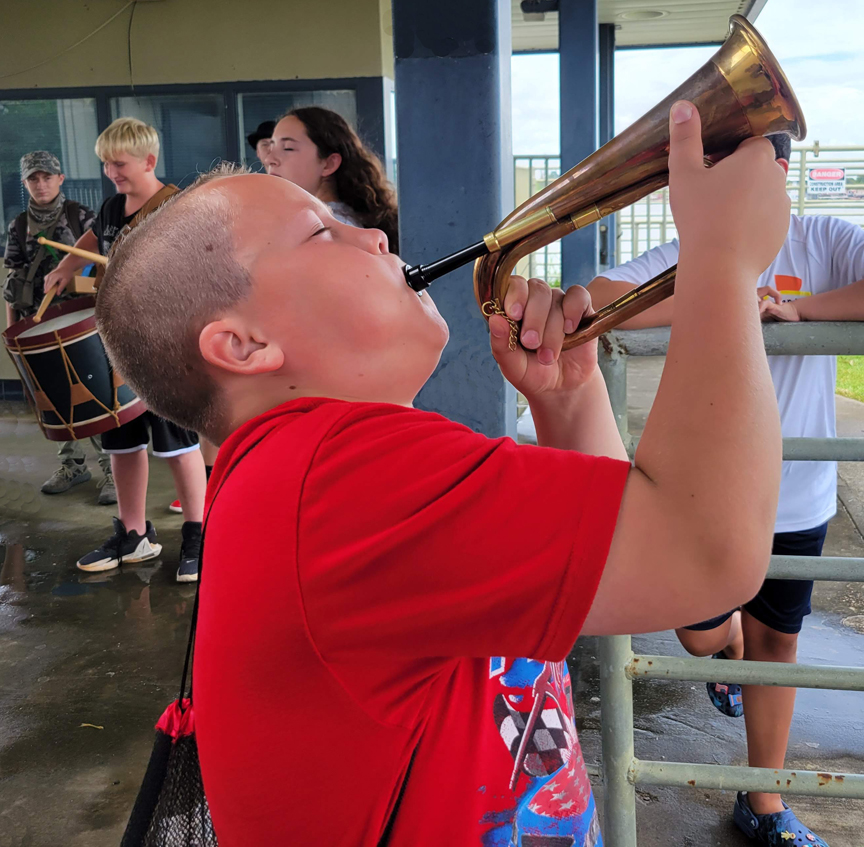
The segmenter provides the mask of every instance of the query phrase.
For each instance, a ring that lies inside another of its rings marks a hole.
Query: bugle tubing
[[[745,18],[735,14],[730,20],[730,36],[710,60],[675,91],[618,136],[518,207],[483,241],[490,249],[476,259],[474,273],[475,297],[485,316],[494,311],[487,304],[503,305],[511,274],[521,258],[577,229],[621,209],[668,184],[669,110],[676,100],[689,100],[699,109],[706,164],[712,164],[730,155],[745,138],[783,132],[800,141],[806,133],[806,125],[799,105],[782,70],[757,31]],[[633,291],[581,322],[579,327],[565,338],[565,349],[594,338],[671,295],[674,290],[674,269]]]

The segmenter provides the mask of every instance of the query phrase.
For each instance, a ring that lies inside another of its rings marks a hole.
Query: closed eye
[[[326,233],[331,231],[331,227],[321,225],[323,226],[311,234],[310,239],[322,234]]]

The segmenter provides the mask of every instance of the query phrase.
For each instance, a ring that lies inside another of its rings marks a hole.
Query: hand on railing
[[[764,286],[757,288],[757,299],[760,316],[763,322],[797,322],[801,320],[800,316],[793,302],[783,302],[781,294],[772,287]]]

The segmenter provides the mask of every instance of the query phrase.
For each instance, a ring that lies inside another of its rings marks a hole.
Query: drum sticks
[[[62,251],[81,257],[98,264],[107,265],[108,259],[102,255],[64,244],[49,240],[43,237],[38,237],[37,242],[41,245],[45,245],[50,246]]]
[[[36,241],[41,245],[46,245],[71,254],[87,259],[92,262],[107,265],[107,257],[71,246],[50,240],[40,236]],[[46,293],[38,310],[33,317],[35,323],[41,322],[44,313],[51,303],[57,292],[56,285]]]
[[[34,314],[33,319],[34,323],[40,323],[46,310],[56,295],[57,290],[56,286],[48,291],[44,296],[42,301],[36,313]]]

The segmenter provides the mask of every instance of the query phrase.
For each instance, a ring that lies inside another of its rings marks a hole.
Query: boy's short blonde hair
[[[135,118],[117,118],[97,138],[95,149],[96,155],[104,162],[123,154],[128,154],[140,159],[152,154],[158,159],[160,148],[160,142],[156,129],[142,121]]]

